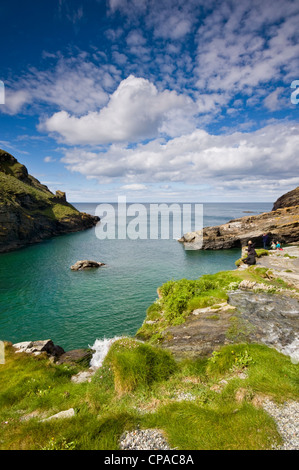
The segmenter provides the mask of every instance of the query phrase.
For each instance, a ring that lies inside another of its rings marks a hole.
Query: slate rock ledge
[[[272,211],[254,216],[247,216],[232,220],[222,225],[211,227],[204,227],[203,230],[191,232],[184,234],[178,241],[183,243],[186,249],[211,249],[215,250],[220,249],[240,248],[246,245],[250,239],[258,246],[262,246],[262,239],[263,233],[269,234],[270,239],[278,240],[284,244],[294,244],[299,242],[299,187],[298,187],[278,199],[274,204]]]

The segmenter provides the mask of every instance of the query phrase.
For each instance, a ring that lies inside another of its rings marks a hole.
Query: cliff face
[[[45,186],[29,174],[26,167],[18,162],[13,156],[0,149],[0,253],[11,251],[56,235],[83,230],[92,227],[98,222],[99,218],[80,212],[66,201],[65,193],[57,191],[55,195]]]
[[[274,211],[281,208],[291,207],[294,206],[299,205],[299,185],[298,187],[282,196],[279,198],[277,200],[274,204],[272,210]]]
[[[190,248],[198,246],[203,249],[225,249],[241,247],[246,245],[250,239],[258,246],[262,246],[262,239],[263,233],[267,233],[270,240],[278,240],[282,243],[294,243],[299,242],[299,188],[297,188],[278,199],[274,205],[277,209],[271,212],[262,214],[255,216],[247,216],[237,219],[232,220],[225,224],[213,227],[206,227],[201,231],[197,231],[184,234],[180,241]]]

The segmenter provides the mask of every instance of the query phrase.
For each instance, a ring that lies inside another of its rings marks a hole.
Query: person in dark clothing
[[[246,264],[251,265],[255,265],[256,263],[256,258],[257,254],[255,250],[254,245],[251,241],[248,242],[247,253],[247,257],[241,260]]]
[[[267,233],[264,233],[262,237],[263,243],[264,250],[265,249],[267,249],[269,237]]]

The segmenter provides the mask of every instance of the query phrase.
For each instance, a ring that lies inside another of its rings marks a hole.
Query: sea
[[[240,249],[222,250],[185,250],[184,246],[174,238],[156,238],[108,237],[99,236],[98,228],[94,227],[85,231],[59,236],[16,251],[0,255],[0,340],[16,342],[49,339],[66,350],[90,347],[98,341],[105,341],[110,338],[135,334],[144,321],[147,309],[157,298],[157,288],[169,280],[185,279],[195,279],[204,274],[211,274],[219,271],[235,269],[235,262],[240,256]],[[203,226],[218,225],[249,214],[255,215],[272,210],[272,203],[203,203]],[[77,260],[90,259],[105,263],[104,267],[83,271],[72,271],[70,268]],[[99,205],[95,203],[72,203],[75,207],[81,211],[94,215]],[[110,204],[114,208],[117,215],[117,204]],[[142,204],[149,211],[150,204]],[[130,223],[130,218],[124,222]]]

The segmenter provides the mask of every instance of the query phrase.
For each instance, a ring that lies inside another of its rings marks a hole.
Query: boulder
[[[105,264],[100,262],[89,260],[80,260],[82,261],[78,261],[73,265],[71,266],[71,270],[75,270],[76,271],[80,270],[93,268],[97,268],[101,266],[104,266]]]
[[[48,355],[57,358],[61,356],[65,352],[63,348],[57,345],[55,345],[51,339],[46,340],[29,341],[12,344],[15,349],[16,349],[16,353],[24,352],[30,354],[38,355],[44,352]]]
[[[76,349],[74,350],[68,351],[62,354],[59,358],[57,362],[57,364],[64,364],[79,365],[87,367],[89,367],[90,362],[92,357],[92,350],[90,349]]]

